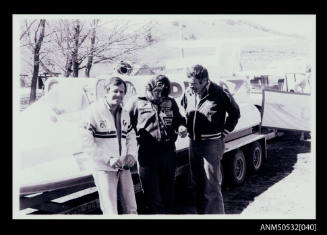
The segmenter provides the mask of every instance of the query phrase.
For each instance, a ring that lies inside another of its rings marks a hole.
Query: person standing
[[[165,75],[159,75],[147,82],[146,89],[146,96],[137,98],[133,103],[130,110],[130,117],[132,125],[137,135],[138,149],[138,158],[140,178],[144,192],[145,205],[149,214],[171,214],[173,209],[174,188],[176,165],[176,151],[175,142],[179,133],[182,137],[186,136],[185,120],[180,113],[176,101],[168,96],[170,92],[170,81]]]
[[[221,190],[222,177],[221,172],[221,161],[225,148],[224,137],[234,129],[240,117],[239,107],[229,92],[210,80],[207,69],[201,65],[196,65],[187,69],[187,76],[190,80],[190,87],[184,92],[181,103],[185,110],[186,114],[186,124],[190,139],[189,152],[191,179],[195,194],[196,207],[198,214],[225,214],[224,207],[223,198]],[[226,112],[228,115],[226,120]]]
[[[135,133],[131,126],[128,112],[122,108],[122,102],[126,92],[126,84],[120,77],[112,77],[106,81],[104,85],[106,92],[105,98],[92,103],[89,107],[82,129],[82,146],[84,150],[91,158],[94,181],[99,194],[100,206],[103,213],[107,215],[118,214],[118,210],[117,201],[119,196],[124,214],[137,214],[137,208],[132,178],[129,168],[133,166],[136,162],[137,146]]]

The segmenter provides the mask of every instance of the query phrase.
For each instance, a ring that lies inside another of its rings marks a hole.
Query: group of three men
[[[144,192],[144,200],[150,214],[173,214],[174,185],[176,166],[176,151],[175,142],[178,136],[185,137],[188,132],[190,141],[189,148],[189,155],[191,179],[195,194],[197,214],[221,214],[225,212],[221,190],[221,161],[224,150],[224,137],[234,129],[240,117],[239,108],[230,93],[210,80],[207,69],[199,64],[188,69],[187,76],[190,80],[190,86],[183,95],[181,105],[185,109],[186,117],[181,115],[176,101],[169,96],[170,90],[170,81],[166,76],[160,75],[149,81],[145,89],[145,97],[138,97],[129,110],[123,109],[121,105],[127,90],[126,84],[120,77],[114,77],[108,80],[106,86],[107,93],[104,100],[100,100],[90,106],[82,130],[82,139],[85,152],[92,156],[93,170],[93,176],[98,190],[102,214],[118,214],[117,207],[117,197],[119,196],[124,214],[137,214],[137,208],[132,178],[129,168],[138,162],[140,178]]]

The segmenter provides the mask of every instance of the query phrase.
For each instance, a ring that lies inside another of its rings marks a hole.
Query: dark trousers
[[[175,181],[176,161],[176,154],[175,145],[173,144],[171,145],[162,144],[154,146],[139,146],[139,162],[140,166],[139,170],[140,176],[141,181],[144,192],[144,203],[147,208],[146,213],[151,214],[171,214],[173,209],[174,199],[174,185]]]
[[[198,214],[224,214],[224,207],[223,198],[221,190],[222,177],[221,170],[221,160],[223,155],[224,149],[224,143],[220,138],[215,140],[195,141],[190,140],[189,159],[190,157],[191,180],[195,195],[196,205],[197,210]]]

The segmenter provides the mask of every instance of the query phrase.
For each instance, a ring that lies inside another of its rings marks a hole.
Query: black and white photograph
[[[298,219],[313,220],[317,218],[316,197],[316,15],[312,14],[47,14],[12,14],[13,45],[13,192],[12,209],[13,219],[134,219],[197,219],[221,220],[236,219]],[[259,230],[274,230],[268,224]],[[317,230],[314,223],[304,229]]]

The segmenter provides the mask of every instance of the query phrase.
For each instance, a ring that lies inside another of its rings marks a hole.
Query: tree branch
[[[37,20],[33,20],[30,24],[31,25],[28,25],[23,33],[21,34],[20,39],[21,41],[22,39],[25,35],[26,34],[28,33],[31,27],[36,21]],[[25,25],[26,23],[27,24],[27,21],[25,21]]]
[[[49,76],[53,76],[56,74],[53,72],[49,69],[48,68],[43,62],[41,58],[40,60],[40,64],[43,69],[49,74],[51,75]]]

